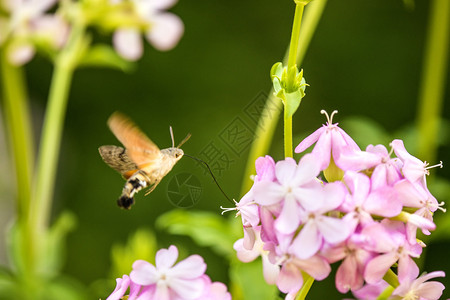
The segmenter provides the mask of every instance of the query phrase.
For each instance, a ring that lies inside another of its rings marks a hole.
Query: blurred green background
[[[187,153],[198,157],[211,141],[233,161],[216,176],[229,196],[238,199],[249,147],[238,154],[231,151],[220,137],[237,117],[252,130],[257,126],[246,113],[246,108],[269,92],[271,86],[269,71],[272,65],[283,58],[289,41],[295,3],[289,0],[229,1],[182,0],[171,10],[181,17],[185,25],[185,33],[177,48],[161,54],[146,44],[145,55],[130,73],[107,69],[81,69],[76,72],[69,100],[55,194],[54,215],[68,209],[76,215],[79,225],[68,237],[65,272],[87,285],[108,277],[111,266],[110,252],[113,244],[122,243],[139,228],[149,228],[157,233],[159,247],[168,247],[171,243],[186,248],[188,253],[204,255],[212,280],[228,282],[227,263],[209,249],[196,246],[189,238],[171,235],[156,228],[154,222],[158,216],[175,208],[167,198],[167,186],[173,176],[185,172],[192,173],[200,180],[203,190],[200,200],[192,209],[220,213],[219,205],[230,206],[204,170],[188,158],[183,158],[150,196],[138,195],[135,206],[129,211],[120,210],[115,203],[124,183],[120,176],[103,163],[96,148],[105,144],[119,144],[106,125],[107,117],[116,110],[126,113],[162,148],[170,147],[169,125],[173,126],[177,143],[190,131],[192,137],[182,148]],[[340,110],[335,119],[351,134],[344,121],[356,116],[372,119],[396,138],[405,138],[398,133],[415,123],[429,8],[429,0],[416,0],[414,10],[406,9],[402,0],[349,0],[343,1],[329,0],[302,66],[308,84],[307,95],[293,119],[294,145],[326,121],[319,110]],[[27,67],[27,78],[30,90],[34,127],[38,136],[42,121],[52,69],[48,62],[38,56]],[[450,276],[449,239],[445,234],[429,243],[423,269],[427,271],[444,270]],[[444,135],[437,159],[444,161],[444,169],[434,169],[430,182],[436,177],[450,179],[450,140]],[[310,299],[319,299],[333,292],[333,277],[313,285]],[[12,187],[7,176],[2,176],[1,197],[6,211],[13,206]],[[278,126],[270,153],[277,159],[282,159],[282,127]],[[442,117],[450,119],[450,93],[447,87]],[[407,149],[414,149],[415,140],[406,140]],[[444,296],[450,297],[448,279]],[[7,165],[3,164],[2,173],[8,174]],[[341,294],[335,293],[328,297],[342,298]],[[438,201],[450,201],[447,193],[445,197]],[[359,144],[364,149],[367,143]]]

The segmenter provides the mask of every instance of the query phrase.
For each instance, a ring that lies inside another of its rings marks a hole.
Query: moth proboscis
[[[172,147],[160,150],[157,145],[150,140],[129,118],[118,112],[114,112],[107,121],[108,126],[116,137],[124,147],[109,145],[99,147],[99,152],[104,162],[123,176],[126,182],[121,195],[117,202],[120,207],[129,210],[134,202],[134,195],[142,189],[148,187],[149,189],[145,195],[150,194],[160,182],[164,176],[168,174],[176,163],[183,157],[184,153],[180,147],[190,138],[190,134],[175,148],[172,126],[170,131],[172,142]]]

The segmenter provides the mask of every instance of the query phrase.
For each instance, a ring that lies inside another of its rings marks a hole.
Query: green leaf
[[[153,263],[157,249],[157,244],[155,234],[149,230],[139,229],[130,237],[125,245],[118,244],[113,246],[111,250],[112,268],[111,273],[111,277],[116,278],[120,277],[124,274],[129,274],[132,268],[132,264],[137,260],[141,259]]]
[[[236,255],[233,246],[234,242],[241,237],[236,231],[234,226],[228,222],[226,218],[222,217],[218,214],[213,214],[209,212],[174,210],[160,216],[156,222],[156,226],[166,230],[172,234],[186,235],[192,238],[198,245],[211,247],[217,254],[230,257]]]
[[[90,48],[80,60],[80,66],[85,66],[106,67],[113,68],[121,70],[125,72],[132,70],[134,64],[126,60],[117,54],[117,52],[108,45],[95,45]]]
[[[230,266],[231,291],[234,300],[247,299],[272,300],[277,298],[278,291],[277,286],[267,284],[264,279],[261,258],[249,263],[244,263],[237,261]]]

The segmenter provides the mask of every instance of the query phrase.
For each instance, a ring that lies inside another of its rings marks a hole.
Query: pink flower
[[[372,223],[362,229],[362,235],[365,235],[371,242],[366,245],[366,249],[379,253],[381,253],[370,260],[366,266],[364,277],[368,283],[373,284],[380,280],[392,265],[398,261],[398,270],[399,278],[407,277],[409,273],[416,277],[420,271],[411,257],[419,257],[422,251],[421,247],[418,243],[412,244],[407,241],[405,224],[401,222],[385,219],[380,223]]]
[[[355,291],[352,291],[353,295],[358,299],[371,300],[375,300],[379,299],[380,294],[390,285],[386,282],[387,281],[381,280],[374,284],[367,284],[361,288]]]
[[[255,200],[259,205],[268,206],[278,204],[282,204],[282,209],[275,223],[275,228],[284,233],[290,233],[296,230],[300,223],[300,211],[305,207],[316,207],[319,205],[315,200],[320,192],[317,188],[321,185],[315,180],[319,172],[319,168],[316,158],[311,153],[303,157],[297,166],[296,162],[291,158],[286,158],[286,160],[278,162],[275,167],[275,173],[277,182],[265,182],[267,181],[256,182],[253,188]]]
[[[292,257],[283,262],[281,270],[277,280],[277,285],[280,290],[281,291],[288,294],[296,294],[300,290],[303,285],[303,279],[302,270],[317,280],[322,280],[326,278],[331,271],[330,265],[322,258],[318,256],[313,256],[306,260],[302,260],[297,258]]]
[[[326,185],[321,189],[322,193],[317,195],[315,201],[321,206],[311,208],[307,207],[302,211],[300,216],[302,221],[303,226],[290,247],[289,251],[301,259],[306,259],[314,255],[322,246],[324,241],[334,245],[347,239],[352,232],[350,225],[346,220],[329,216],[327,214],[341,205],[344,199],[345,193],[344,186],[339,182],[334,182]]]
[[[184,299],[195,299],[199,297],[203,291],[204,285],[203,281],[200,277],[205,273],[206,265],[201,257],[197,255],[193,255],[174,265],[178,257],[178,251],[175,246],[171,246],[167,249],[162,249],[157,252],[155,261],[156,266],[142,260],[136,261],[133,265],[133,270],[130,274],[131,281],[143,286],[156,285],[154,296],[157,299],[172,299],[175,297],[181,297]]]
[[[362,173],[358,173],[351,171],[347,171],[344,176],[344,181],[348,188],[350,193],[346,194],[346,199],[342,207],[344,211],[351,212],[345,217],[351,223],[354,230],[359,223],[363,225],[373,222],[372,215],[376,215],[386,217],[393,217],[398,215],[402,209],[402,203],[398,197],[395,189],[389,186],[380,187],[376,190],[372,190],[371,181],[368,176],[367,176]]]
[[[365,151],[356,151],[346,148],[342,150],[339,159],[340,166],[345,170],[360,171],[374,168],[372,173],[374,187],[379,187],[388,185],[391,186],[402,178],[401,172],[402,162],[397,158],[391,158],[386,148],[382,145],[368,145]]]
[[[130,280],[129,276],[125,275],[122,276],[124,277],[116,279],[116,287],[114,291],[112,293],[106,300],[118,300],[122,298],[128,289],[129,288],[130,288],[129,299],[134,299],[137,295],[141,287]]]
[[[203,293],[200,297],[195,300],[230,300],[232,299],[230,294],[227,290],[227,288],[223,283],[219,282],[211,282],[211,280],[207,275],[203,275],[201,278],[203,279],[205,288],[204,287]]]
[[[340,128],[339,128],[337,123],[332,124],[332,118],[337,111],[333,111],[330,117],[323,109],[321,113],[326,115],[328,120],[326,125],[324,125],[306,138],[295,148],[295,153],[300,153],[304,151],[316,142],[316,144],[312,152],[320,162],[320,170],[326,169],[329,165],[331,156],[332,157],[337,166],[341,168],[339,158],[341,152],[344,148],[348,151],[360,151],[359,147],[347,133]]]
[[[430,174],[426,167],[428,165],[417,158],[408,153],[404,146],[403,140],[395,139],[391,144],[394,151],[397,156],[402,160],[403,164],[402,171],[406,179],[407,179],[411,182],[416,182],[417,180],[424,179],[426,175]]]
[[[172,49],[179,41],[184,31],[184,26],[180,18],[172,13],[162,11],[176,4],[176,0],[131,0],[136,17],[140,19],[143,23],[147,24],[146,38],[157,50],[164,51]],[[142,56],[143,48],[142,41],[140,35],[140,28],[131,26],[126,26],[117,29],[113,37],[113,42],[114,46],[120,55],[129,60],[137,60]],[[114,2],[120,2],[124,0],[117,0]]]
[[[273,264],[269,259],[269,252],[263,248],[264,244],[261,239],[260,234],[260,227],[254,228],[256,237],[256,241],[254,244],[252,249],[247,249],[244,245],[244,239],[240,239],[235,242],[233,247],[236,251],[238,259],[243,262],[251,262],[261,255],[262,261],[264,278],[268,284],[275,284],[279,273],[280,268],[277,264]]]
[[[7,50],[8,57],[11,63],[18,65],[24,64],[31,60],[35,53],[35,45],[38,44],[43,47],[49,47],[48,52],[60,49],[66,41],[69,31],[69,27],[60,15],[44,13],[55,4],[58,0],[12,0],[8,1],[4,1],[5,8],[10,14],[8,21],[0,20],[0,45],[6,38],[10,40]]]
[[[369,260],[373,257],[373,254],[360,246],[359,235],[352,235],[348,240],[336,246],[330,245],[325,245],[325,246],[321,253],[330,263],[333,263],[342,260],[342,261],[336,273],[335,284],[339,292],[346,293],[350,290],[354,291],[360,289],[364,283],[364,277],[363,277],[365,266]]]
[[[416,279],[412,278],[403,278],[403,280],[400,280],[400,285],[393,291],[391,299],[418,299],[435,300],[439,300],[445,287],[442,283],[434,281],[425,282],[432,278],[439,277],[445,277],[445,273],[442,271],[431,272],[431,273],[422,275]]]
[[[162,249],[157,252],[155,261],[156,266],[142,260],[138,260],[134,262],[132,271],[129,277],[125,275],[121,278],[117,279],[117,286],[107,300],[117,300],[122,298],[125,294],[128,288],[130,288],[130,292],[128,296],[128,300],[210,300],[214,299],[227,300],[231,299],[230,295],[223,284],[216,282],[212,283],[209,277],[205,275],[206,265],[201,257],[197,255],[192,255],[176,264],[175,263],[178,257],[178,251],[175,246],[171,246],[167,249]]]

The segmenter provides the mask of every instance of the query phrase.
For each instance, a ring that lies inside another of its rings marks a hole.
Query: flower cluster
[[[22,65],[31,60],[37,49],[51,57],[69,43],[71,31],[89,27],[97,27],[103,32],[113,32],[113,45],[118,54],[126,60],[134,61],[142,57],[143,47],[140,33],[144,33],[146,38],[157,50],[164,51],[172,49],[179,41],[184,31],[184,25],[179,17],[171,13],[164,11],[176,4],[176,0],[95,0],[73,1],[43,0],[9,0],[0,2],[0,46],[5,48],[9,61],[16,65]],[[85,43],[89,42],[91,38],[86,38]]]
[[[11,0],[9,1],[0,1],[0,10],[2,7],[8,16],[4,17],[0,16],[0,47],[3,43],[7,43],[7,55],[10,62],[16,65],[20,65],[26,63],[34,56],[37,46],[45,47],[49,51],[61,48],[66,41],[69,27],[66,21],[58,14],[50,14],[45,12],[54,6],[57,0]]]
[[[330,274],[330,263],[340,262],[335,281],[337,289],[342,293],[352,291],[356,297],[364,299],[375,299],[388,284],[386,280],[396,288],[392,293],[393,300],[409,294],[410,299],[438,299],[445,287],[439,282],[424,282],[431,278],[445,276],[444,272],[435,272],[419,277],[419,269],[413,259],[419,257],[425,244],[416,238],[418,228],[427,236],[434,229],[433,214],[441,206],[428,190],[426,180],[428,165],[408,153],[401,140],[394,140],[391,144],[395,157],[382,145],[370,145],[363,152],[350,137],[327,116],[328,122],[305,139],[295,148],[298,154],[315,144],[312,152],[304,155],[298,163],[290,157],[276,163],[270,156],[261,157],[256,160],[256,174],[253,187],[237,204],[238,213],[243,218],[244,238],[237,241],[234,246],[240,260],[246,263],[262,255],[264,277],[269,284],[277,284],[279,290],[287,294],[286,299],[293,299],[303,285],[303,272],[318,280],[322,280]],[[398,276],[398,282],[389,280],[389,275]]]
[[[134,262],[133,269],[130,274],[117,279],[117,284],[115,289],[112,293],[106,300],[118,300],[123,298],[129,288],[128,300],[168,300],[172,299],[181,300],[230,300],[231,296],[227,291],[226,286],[219,282],[211,282],[211,279],[205,274],[206,266],[201,256],[193,255],[175,264],[178,257],[178,251],[176,247],[172,245],[167,249],[162,249],[157,252],[155,262],[155,266],[146,261],[140,260]]]

